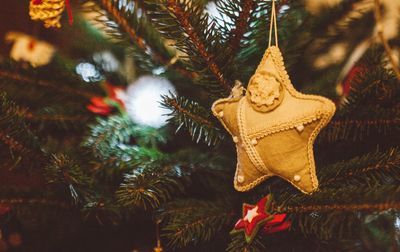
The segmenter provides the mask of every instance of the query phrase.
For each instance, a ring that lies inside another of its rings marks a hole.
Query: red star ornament
[[[260,228],[264,226],[264,232],[269,234],[285,230],[289,228],[291,223],[289,221],[285,221],[286,214],[272,214],[268,212],[272,201],[271,199],[271,195],[267,195],[267,196],[263,198],[255,205],[243,204],[243,218],[236,223],[234,228],[231,233],[242,232],[242,230],[245,234],[245,238],[247,243],[251,243],[255,236],[258,232]]]
[[[113,108],[117,108],[120,111],[124,111],[125,107],[124,101],[121,99],[125,92],[123,87],[115,86],[107,82],[106,82],[102,88],[106,91],[107,95],[106,97],[100,97],[96,96],[91,98],[91,104],[87,105],[87,109],[96,114],[107,116],[111,114],[113,110]]]

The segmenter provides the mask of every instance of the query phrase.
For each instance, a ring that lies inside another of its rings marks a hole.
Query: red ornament
[[[96,114],[104,115],[105,116],[109,115],[112,111],[112,107],[108,104],[105,102],[105,98],[101,97],[94,97],[92,98],[91,99],[91,104],[87,105],[87,109]]]
[[[343,89],[343,95],[347,97],[350,92],[351,88],[351,84],[353,83],[354,78],[358,76],[363,73],[364,70],[365,72],[365,67],[362,65],[357,65],[353,67],[343,81],[343,85],[342,83]]]
[[[280,232],[289,229],[291,226],[291,222],[290,220],[286,220],[285,222],[286,216],[286,214],[276,214],[272,220],[266,223],[266,224],[264,227],[264,231],[266,234],[270,234]]]
[[[11,210],[10,206],[4,204],[0,204],[0,217],[4,215],[5,214],[6,214],[11,211]]]
[[[87,109],[93,113],[105,116],[110,115],[115,107],[120,109],[124,109],[125,107],[123,100],[121,98],[121,93],[122,95],[124,91],[125,90],[121,87],[114,86],[108,83],[105,83],[104,88],[108,96],[104,97],[92,97],[91,100],[91,104],[87,105]]]
[[[269,234],[286,230],[291,227],[289,226],[291,225],[290,221],[285,221],[286,214],[272,214],[268,212],[271,202],[271,195],[267,195],[267,196],[263,198],[255,205],[243,204],[243,218],[238,221],[235,225],[233,232],[239,232],[243,231],[247,242],[251,243],[255,236],[258,232],[261,227],[264,226],[264,232]]]

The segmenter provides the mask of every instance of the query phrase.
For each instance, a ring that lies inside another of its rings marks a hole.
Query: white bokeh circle
[[[126,110],[131,119],[136,123],[156,128],[164,126],[167,122],[169,110],[165,108],[162,108],[160,103],[162,99],[161,96],[171,93],[175,94],[176,90],[170,81],[162,77],[148,75],[140,77],[136,81],[129,85],[126,92],[125,101]]]

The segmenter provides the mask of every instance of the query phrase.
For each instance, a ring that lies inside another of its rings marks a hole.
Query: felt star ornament
[[[271,202],[272,197],[269,195],[260,200],[256,205],[243,204],[243,218],[236,223],[234,228],[230,233],[244,232],[246,241],[250,244],[258,232],[264,225],[264,232],[269,234],[285,230],[289,228],[291,224],[289,221],[285,221],[286,214],[277,214],[275,215],[268,212]]]
[[[230,97],[217,100],[212,107],[213,114],[217,117],[231,135],[236,145],[238,159],[234,183],[234,187],[239,191],[248,191],[265,180],[273,176],[278,176],[288,181],[301,191],[308,194],[317,190],[318,186],[313,150],[313,144],[320,131],[331,119],[336,109],[334,103],[328,99],[320,96],[302,94],[294,88],[285,69],[281,52],[277,46],[270,46],[266,51],[260,64],[249,82],[245,96],[237,90],[241,87],[235,87]]]

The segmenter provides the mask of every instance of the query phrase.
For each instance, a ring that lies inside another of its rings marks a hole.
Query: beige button
[[[258,143],[256,139],[252,139],[251,142],[252,145],[257,145],[257,143]]]
[[[244,176],[243,175],[239,175],[237,178],[237,180],[239,183],[243,183],[244,181]]]
[[[294,180],[295,182],[299,182],[301,180],[301,176],[299,175],[294,175]]]
[[[234,143],[238,143],[239,141],[238,137],[234,136],[233,137],[233,141]]]
[[[297,125],[296,128],[299,133],[301,133],[305,128],[303,124],[299,124],[301,125]]]
[[[220,111],[218,115],[218,116],[222,118],[224,116],[224,112],[222,111]]]

